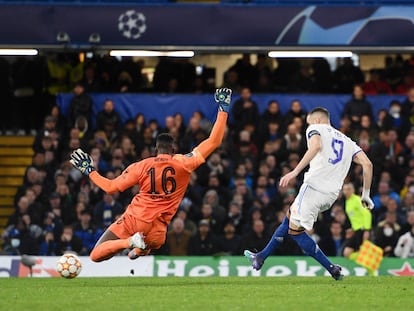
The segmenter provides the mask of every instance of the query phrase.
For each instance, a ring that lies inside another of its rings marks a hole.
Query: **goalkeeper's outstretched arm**
[[[228,114],[230,106],[231,100],[232,90],[226,88],[222,88],[216,90],[214,97],[216,102],[219,106],[218,111],[217,118],[212,129],[210,134],[208,138],[199,144],[199,145],[196,149],[203,157],[205,159],[217,148],[219,147],[222,142],[224,135],[225,129],[227,124]]]
[[[135,180],[132,172],[126,178],[126,174],[122,174],[116,178],[112,180],[100,175],[95,169],[93,159],[89,154],[79,148],[72,152],[70,162],[72,165],[85,175],[89,177],[97,186],[107,193],[110,194],[120,191],[123,191],[136,183],[136,178]],[[130,165],[126,170],[135,171],[129,167],[135,165],[135,163]]]

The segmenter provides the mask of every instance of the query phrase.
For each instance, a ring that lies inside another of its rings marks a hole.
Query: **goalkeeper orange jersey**
[[[112,180],[107,179],[94,170],[89,176],[93,182],[107,193],[121,192],[136,184],[140,185],[140,192],[133,198],[126,211],[128,213],[143,221],[150,222],[157,218],[161,219],[168,225],[176,212],[184,195],[190,179],[191,172],[201,165],[210,154],[220,145],[222,141],[227,120],[227,112],[218,112],[217,119],[208,138],[195,148],[189,153],[184,155],[180,154],[171,155],[167,154],[158,154],[157,156],[148,158],[132,164],[125,169],[120,176]]]

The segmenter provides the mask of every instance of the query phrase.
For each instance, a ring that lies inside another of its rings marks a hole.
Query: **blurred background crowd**
[[[299,176],[286,188],[278,188],[278,179],[294,168],[306,150],[306,113],[300,101],[293,100],[287,112],[282,113],[276,95],[261,114],[254,95],[258,93],[328,93],[349,94],[349,100],[342,109],[340,130],[355,140],[368,155],[374,165],[374,183],[371,191],[375,205],[372,212],[363,209],[358,198],[362,183],[361,168],[355,165],[351,169],[342,194],[331,209],[321,214],[311,235],[329,256],[349,256],[366,238],[383,248],[385,256],[414,257],[414,89],[413,60],[399,55],[386,57],[384,69],[373,69],[367,74],[347,58],[333,72],[325,59],[316,59],[307,67],[294,59],[279,60],[277,69],[269,66],[267,57],[258,54],[256,64],[250,63],[250,55],[246,54],[224,72],[223,85],[235,90],[230,121],[223,143],[192,176],[187,192],[169,229],[165,246],[154,254],[175,255],[211,255],[216,254],[241,255],[244,249],[262,249],[279,224],[296,195],[303,176]],[[108,56],[81,62],[72,55],[59,55],[53,58],[19,59],[12,63],[0,59],[1,99],[14,108],[12,116],[2,114],[3,135],[19,133],[34,135],[32,164],[27,168],[23,183],[15,195],[15,213],[10,217],[3,235],[3,254],[59,255],[68,250],[87,256],[104,229],[120,216],[134,195],[140,191],[137,185],[122,193],[105,194],[69,164],[69,154],[79,147],[90,153],[99,172],[109,178],[116,178],[129,164],[154,154],[154,140],[159,133],[168,132],[175,138],[177,152],[186,153],[208,136],[212,123],[199,111],[194,112],[189,122],[185,122],[179,111],[167,117],[162,124],[139,113],[122,122],[117,110],[117,103],[108,98],[92,123],[92,93],[105,92],[209,93],[215,89],[189,60],[160,58],[151,81],[142,72],[143,62],[128,58],[120,60]],[[369,94],[405,94],[405,101],[391,101],[388,108],[373,114],[372,103],[365,98]],[[56,93],[74,92],[67,114],[63,114],[55,103]],[[276,255],[302,255],[301,250],[287,237]]]

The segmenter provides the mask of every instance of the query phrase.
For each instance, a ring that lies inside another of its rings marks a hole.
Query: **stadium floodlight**
[[[161,51],[141,50],[111,50],[109,54],[112,56],[116,57],[129,56],[134,57],[132,56],[139,57],[158,57],[162,56],[173,57],[188,57],[190,58],[194,56],[194,51]]]
[[[276,58],[319,58],[317,57],[324,58],[348,58],[353,56],[353,53],[350,51],[270,51],[268,54],[269,57]]]
[[[57,36],[56,37],[57,42],[63,43],[67,43],[70,42],[70,38],[67,32],[58,32]]]
[[[101,38],[99,33],[91,33],[88,40],[89,42],[90,43],[95,44],[99,44],[101,42]]]
[[[34,56],[38,55],[38,50],[36,49],[5,49],[1,48],[0,51],[0,56]]]

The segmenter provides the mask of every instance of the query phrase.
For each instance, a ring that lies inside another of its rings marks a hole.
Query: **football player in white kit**
[[[340,266],[332,263],[320,249],[313,239],[304,230],[311,230],[316,221],[319,213],[330,208],[337,198],[342,188],[343,182],[349,171],[352,161],[362,166],[363,172],[363,190],[361,198],[361,204],[368,209],[372,209],[374,205],[370,197],[370,191],[372,180],[372,163],[358,145],[347,136],[331,126],[330,121],[329,111],[324,108],[319,107],[312,110],[307,117],[308,126],[306,133],[308,149],[298,164],[293,170],[282,177],[279,183],[280,187],[286,187],[292,179],[296,178],[302,170],[309,166],[309,170],[305,173],[303,183],[298,194],[281,224],[276,230],[265,248],[257,254],[245,249],[244,254],[251,262],[254,269],[260,270],[264,262],[283,241],[283,237],[289,236],[294,239],[306,254],[311,256],[327,269],[335,280],[341,280],[343,277]]]

